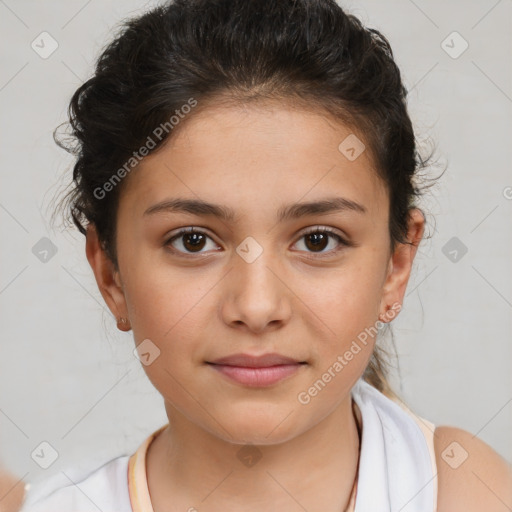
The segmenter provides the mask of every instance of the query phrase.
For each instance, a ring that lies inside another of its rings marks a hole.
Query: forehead
[[[382,215],[387,208],[387,194],[373,167],[373,161],[364,136],[320,113],[294,108],[289,105],[271,103],[246,106],[211,106],[190,115],[159,151],[144,158],[125,180],[121,202],[139,217],[149,205],[176,195],[194,197],[229,204],[236,209],[243,209],[249,205],[261,205],[262,211],[267,206],[274,209],[284,202],[293,202],[336,194],[362,203],[368,208],[370,215]]]

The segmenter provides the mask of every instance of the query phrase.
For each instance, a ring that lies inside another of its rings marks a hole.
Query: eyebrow
[[[310,215],[334,213],[348,211],[352,211],[361,214],[367,213],[367,208],[361,204],[349,199],[341,197],[330,197],[318,201],[297,203],[284,206],[279,209],[277,215],[278,222],[299,218]],[[213,216],[228,222],[232,222],[236,220],[236,214],[234,210],[226,206],[214,204],[202,200],[178,198],[167,199],[153,205],[146,209],[143,216],[150,216],[158,213],[175,212],[181,212],[188,213],[199,216]]]

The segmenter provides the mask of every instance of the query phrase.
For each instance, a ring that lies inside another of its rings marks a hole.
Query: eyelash
[[[336,249],[325,252],[318,252],[320,253],[311,252],[309,253],[315,255],[314,258],[321,258],[327,256],[332,256],[345,248],[350,246],[351,244],[330,228],[320,226],[318,227],[314,227],[306,232],[302,233],[298,240],[299,240],[311,234],[318,233],[325,234],[336,239],[340,245]],[[192,227],[182,229],[177,233],[171,237],[164,243],[165,247],[170,246],[173,241],[187,234],[199,234],[204,235],[213,240],[207,233],[196,228]],[[184,257],[193,257],[197,256],[205,253],[187,253],[177,250],[171,246],[169,251]]]

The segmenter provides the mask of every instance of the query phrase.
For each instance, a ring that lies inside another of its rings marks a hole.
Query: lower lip
[[[292,375],[300,369],[305,364],[288,364],[256,368],[209,364],[216,370],[233,380],[241,384],[251,387],[265,387],[270,386]]]

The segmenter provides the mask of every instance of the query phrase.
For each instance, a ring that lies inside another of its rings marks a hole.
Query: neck
[[[146,461],[148,485],[154,510],[197,510],[215,512],[235,509],[240,512],[273,509],[285,511],[316,510],[339,512],[346,509],[356,476],[359,456],[359,439],[358,428],[361,424],[360,412],[350,395],[329,415],[313,427],[299,436],[280,444],[251,446],[240,452],[244,445],[230,443],[202,429],[190,421],[170,404],[166,404],[170,424],[154,439],[149,448]]]

